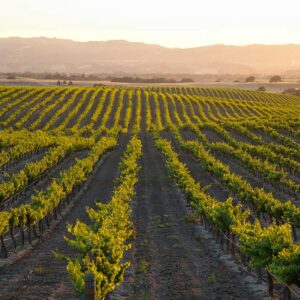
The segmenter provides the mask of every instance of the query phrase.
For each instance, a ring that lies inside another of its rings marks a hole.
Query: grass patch
[[[151,298],[151,297],[148,292],[149,291],[141,291],[141,293],[139,293],[139,292],[133,295],[131,299],[134,300],[150,300]]]
[[[179,237],[178,236],[173,234],[174,235],[168,235],[166,238],[170,240],[179,240]]]
[[[170,223],[162,223],[158,224],[158,227],[161,228],[167,228],[172,226],[172,224]]]
[[[40,266],[35,267],[34,269],[34,273],[36,273],[38,275],[42,275],[46,273],[45,268],[44,267],[39,265]]]
[[[211,284],[215,284],[216,282],[216,278],[214,273],[211,273],[208,277],[208,283]]]
[[[149,263],[144,259],[140,259],[142,260],[139,260],[137,268],[137,272],[140,273],[144,273],[148,272],[150,264],[149,266]]]
[[[184,220],[187,222],[195,224],[199,224],[200,222],[200,221],[197,215],[196,215],[192,213],[189,213],[185,215]]]
[[[148,239],[144,239],[141,243],[141,246],[144,247],[148,245],[149,244],[149,240]]]

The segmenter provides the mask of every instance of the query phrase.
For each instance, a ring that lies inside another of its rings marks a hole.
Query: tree
[[[61,84],[60,80],[58,80],[57,83],[58,86],[62,85]]]
[[[282,82],[282,78],[278,75],[275,75],[270,78],[270,83]]]
[[[247,77],[245,81],[248,82],[254,82],[255,81],[255,77],[254,76],[251,76]]]
[[[283,94],[293,95],[296,96],[300,96],[300,90],[297,88],[287,88],[289,89],[285,89],[282,93]]]
[[[266,88],[264,86],[260,86],[258,89],[258,91],[264,92],[265,90],[266,92]]]
[[[68,84],[69,85],[73,85],[73,82],[70,80]]]
[[[183,78],[179,81],[182,83],[185,83],[194,82],[194,80],[190,78]]]
[[[16,78],[17,77],[13,74],[9,74],[6,78],[8,80],[15,80]]]

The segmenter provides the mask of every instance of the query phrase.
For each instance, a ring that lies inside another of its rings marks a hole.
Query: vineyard
[[[0,299],[81,299],[86,292],[86,274],[93,274],[97,299],[300,299],[300,97],[227,88],[171,87],[104,87],[0,87]]]

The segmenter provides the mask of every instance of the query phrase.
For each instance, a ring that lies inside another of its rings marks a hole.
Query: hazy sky
[[[204,0],[146,0],[9,0],[0,0],[0,37],[17,36],[27,37],[40,36],[67,38],[80,41],[122,39],[159,44],[171,47],[192,47],[211,44],[247,44],[258,43],[271,44],[300,43],[300,0]]]

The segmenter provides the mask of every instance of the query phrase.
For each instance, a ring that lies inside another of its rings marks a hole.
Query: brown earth
[[[133,265],[125,277],[125,285],[110,296],[110,299],[221,299],[253,299],[252,295],[243,285],[240,278],[234,273],[227,269],[197,230],[197,224],[187,221],[187,211],[184,197],[168,176],[161,154],[155,149],[152,137],[148,134],[142,134],[143,147],[142,168],[140,172],[139,181],[136,189],[137,194],[133,202],[133,218],[137,234],[133,252],[131,256]]]
[[[87,189],[70,210],[51,232],[42,237],[36,245],[14,264],[8,267],[4,267],[0,273],[0,299],[6,300],[19,299],[80,299],[80,296],[76,293],[68,276],[66,269],[65,263],[54,258],[52,252],[54,250],[66,255],[74,256],[77,252],[68,247],[63,236],[67,234],[66,227],[69,223],[74,224],[77,218],[87,223],[89,220],[85,211],[87,206],[94,207],[95,201],[105,202],[109,200],[113,189],[113,182],[118,173],[118,164],[128,137],[122,136],[120,139],[120,144],[117,149],[107,155],[103,162],[90,181]]]

